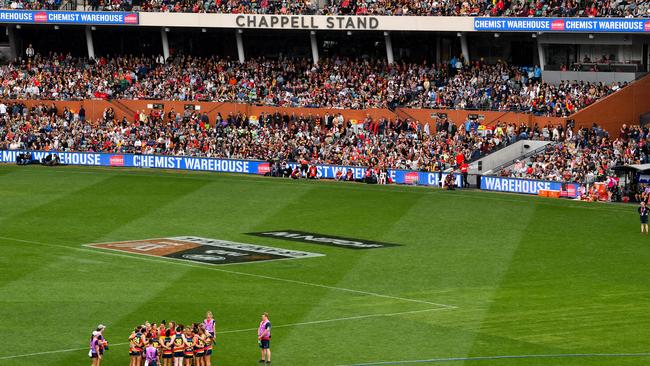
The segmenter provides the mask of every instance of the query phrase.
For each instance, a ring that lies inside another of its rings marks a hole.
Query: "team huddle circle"
[[[143,325],[136,326],[128,338],[130,366],[210,366],[215,342],[215,321],[211,312],[207,312],[203,322],[186,325],[180,324],[173,321],[168,322],[164,320],[157,324],[146,321]],[[271,324],[268,317],[268,313],[263,313],[258,330],[257,337],[261,355],[260,364],[271,364],[270,340],[271,336]],[[88,354],[92,361],[92,366],[99,366],[102,362],[104,353],[108,350],[108,341],[103,337],[103,332],[106,327],[100,324],[92,334],[90,342],[90,350]]]

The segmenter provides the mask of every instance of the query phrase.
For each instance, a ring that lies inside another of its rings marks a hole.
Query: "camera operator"
[[[41,164],[47,166],[52,166],[59,165],[60,163],[60,157],[56,154],[49,154],[44,158],[42,159]]]
[[[31,153],[23,152],[22,153],[18,153],[16,156],[16,164],[19,165],[26,165],[30,164],[31,160]]]
[[[450,174],[447,174],[444,180],[445,188],[446,186],[447,190],[455,190],[456,186],[455,185],[455,177],[453,173],[448,173]]]
[[[286,161],[283,160],[280,165],[280,171],[281,177],[289,177],[291,176],[292,170],[289,166]]]

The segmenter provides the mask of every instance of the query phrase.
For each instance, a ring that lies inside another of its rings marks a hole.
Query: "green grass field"
[[[128,365],[127,347],[123,345],[134,325],[164,319],[188,323],[201,320],[206,310],[215,312],[218,336],[213,364],[221,366],[256,365],[259,358],[256,335],[260,312],[269,311],[274,328],[272,346],[274,365],[347,365],[410,360],[434,360],[436,365],[633,365],[649,364],[650,314],[650,238],[639,235],[635,206],[585,203],[474,191],[450,192],[428,188],[294,181],[234,175],[141,170],[70,167],[53,168],[1,166],[0,175],[0,365],[89,365],[86,348],[91,329],[99,323],[107,324],[106,337],[113,344],[102,365]],[[82,246],[91,243],[178,236],[190,235],[325,254],[315,258],[216,266],[106,251]],[[287,229],[396,243],[402,246],[361,250],[250,236],[245,233]],[[522,356],[514,358],[492,358],[496,356]]]

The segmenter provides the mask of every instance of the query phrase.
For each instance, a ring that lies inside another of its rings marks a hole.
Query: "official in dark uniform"
[[[648,234],[648,217],[650,210],[646,205],[646,203],[642,201],[639,208],[638,207],[638,212],[640,217],[641,227],[641,233],[644,234],[642,233]]]

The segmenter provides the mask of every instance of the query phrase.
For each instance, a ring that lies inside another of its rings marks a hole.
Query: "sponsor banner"
[[[89,247],[132,253],[149,256],[171,258],[188,261],[212,264],[220,264],[254,262],[284,259],[310,258],[324,256],[323,254],[314,253],[235,242],[191,236],[175,237],[106,243],[88,244]]]
[[[172,169],[264,175],[269,172],[271,168],[269,162],[249,160],[239,160],[178,156],[146,155],[99,153],[71,152],[51,152],[59,156],[63,165],[113,166],[126,167]],[[444,180],[448,173],[431,172],[433,173],[398,170],[388,170],[388,175],[394,184],[405,184],[444,187]],[[335,179],[338,172],[344,174],[350,169],[353,173],[355,179],[363,179],[367,169],[363,167],[355,167],[328,165],[317,165],[317,176],[322,179]],[[0,163],[15,163],[17,154],[23,152],[31,153],[32,159],[40,161],[50,152],[40,151],[0,150]],[[454,174],[457,188],[461,188],[462,174]],[[294,168],[299,165],[295,163],[288,163],[289,167]]]
[[[650,175],[644,174],[639,174],[638,179],[638,183],[646,184],[650,183]]]
[[[566,183],[547,181],[533,180],[514,178],[505,178],[490,176],[481,176],[481,180],[480,189],[482,190],[515,193],[538,195],[540,190],[560,191],[563,197],[573,198],[577,197],[578,191],[578,184],[572,183]]]
[[[313,16],[291,15],[272,15],[250,14],[235,15],[235,23],[238,28],[280,29],[293,29],[297,30],[304,29],[308,29],[313,30],[318,29],[375,30],[379,28],[379,17],[375,16]]]
[[[193,27],[243,29],[278,30],[350,31],[459,31],[473,31],[473,18],[464,16],[436,17],[410,16],[384,16],[366,15],[362,16],[350,15],[305,15],[283,14],[226,14],[141,12],[139,22],[140,26]]]
[[[478,17],[474,19],[474,30],[479,31],[507,31],[570,32],[576,33],[585,32],[628,33],[639,33],[650,32],[650,20],[642,19],[623,19],[601,18],[504,18]]]
[[[421,172],[389,169],[387,173],[392,182],[396,184],[405,184],[430,186],[445,187],[444,181],[448,173],[432,172]],[[338,166],[333,165],[317,165],[317,177],[320,179],[335,179],[339,170],[344,176],[348,170],[352,171],[354,179],[363,179],[367,169],[366,167]],[[454,172],[456,188],[462,188],[462,175]],[[301,166],[297,163],[289,163],[288,166],[292,169]]]
[[[370,249],[397,246],[400,244],[395,244],[359,239],[354,239],[330,235],[326,235],[292,230],[284,230],[282,231],[272,231],[248,233],[250,235],[301,242],[341,247],[352,249]]]
[[[124,156],[122,155],[114,155],[109,158],[109,165],[112,166],[124,166]]]
[[[118,12],[100,12],[66,11],[38,11],[16,10],[0,10],[0,23],[25,23],[44,24],[48,23],[53,24],[83,24],[106,25],[135,25],[139,24],[139,18],[138,13]]]

